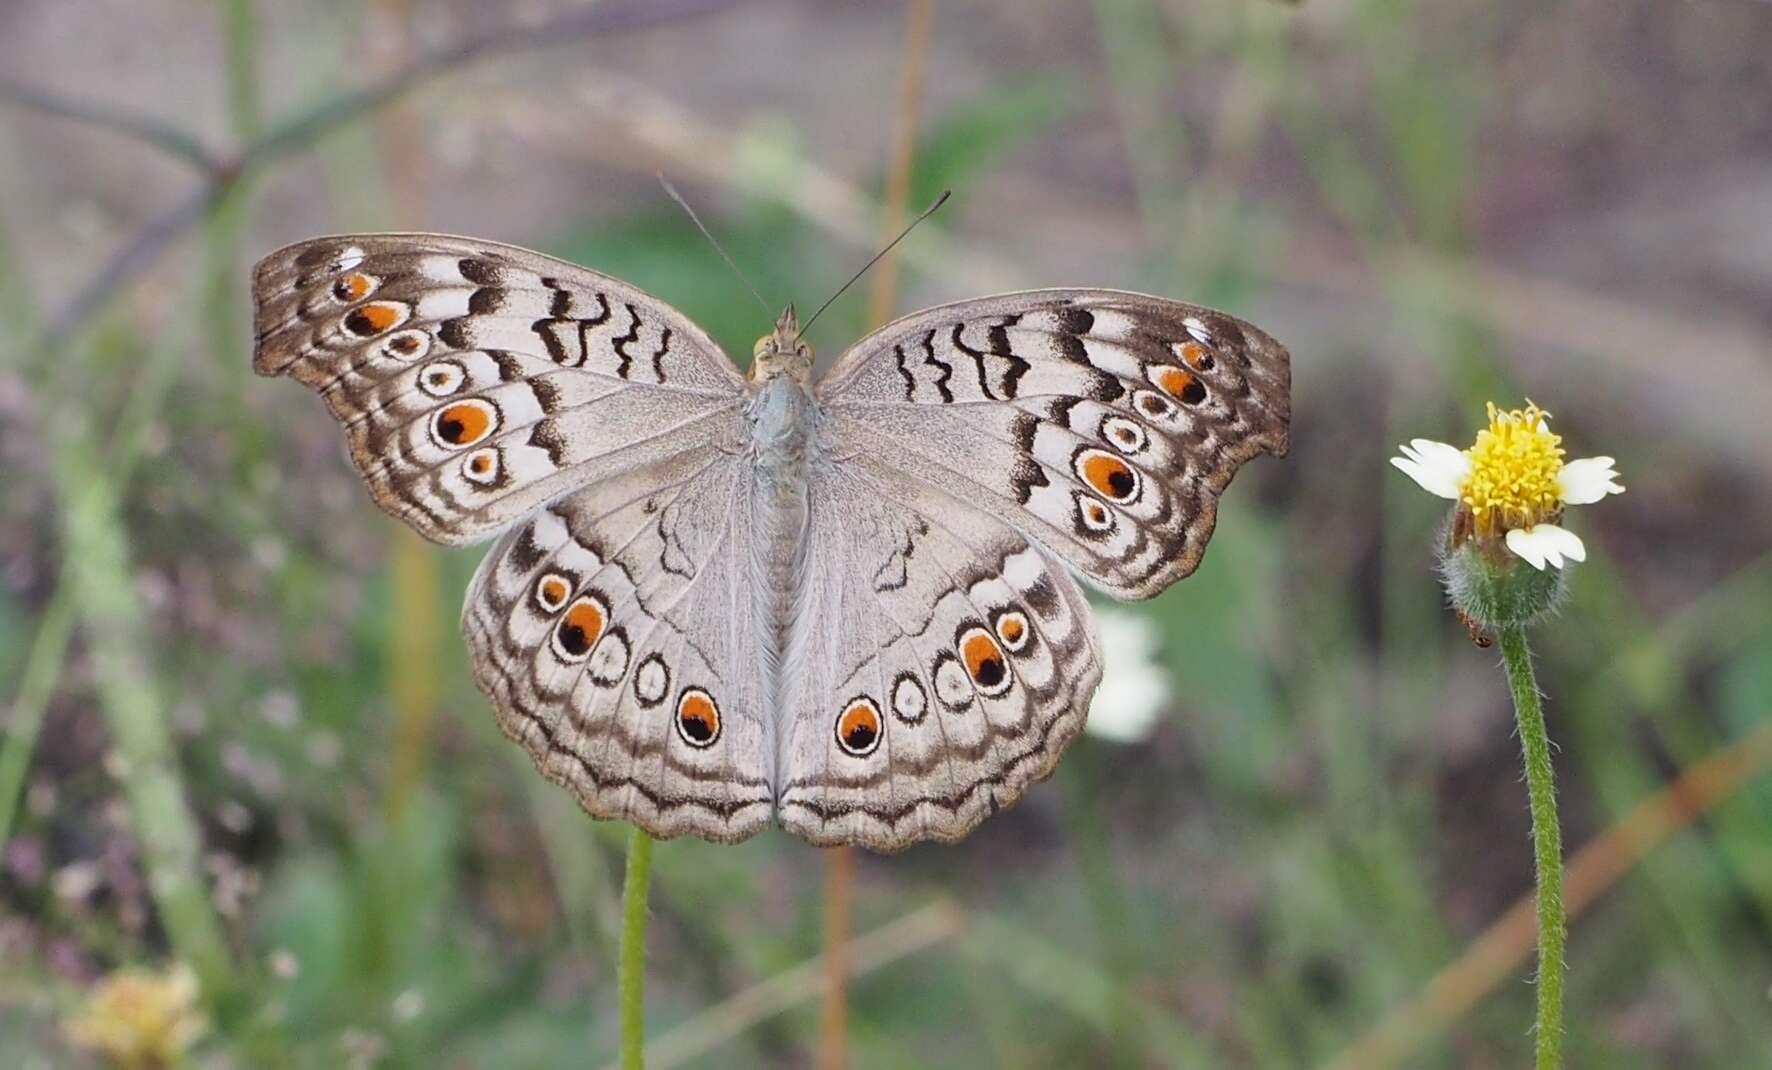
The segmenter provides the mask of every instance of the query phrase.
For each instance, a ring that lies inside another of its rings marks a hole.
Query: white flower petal
[[[1545,566],[1545,558],[1542,546],[1531,537],[1528,529],[1511,529],[1506,532],[1505,541],[1509,549],[1541,572]]]
[[[1095,612],[1104,650],[1109,652],[1105,660],[1103,678],[1092,699],[1084,730],[1094,736],[1116,743],[1134,743],[1150,736],[1170,695],[1169,679],[1162,665],[1154,658],[1160,638],[1149,619],[1138,613],[1102,607]]]
[[[1572,532],[1552,524],[1540,524],[1534,529],[1540,538],[1556,548],[1561,557],[1577,562],[1585,561],[1586,556],[1585,547],[1581,539]]]
[[[1601,456],[1576,460],[1566,463],[1558,476],[1559,494],[1565,504],[1581,505],[1596,502],[1608,495],[1624,493],[1625,487],[1617,481],[1614,458]]]
[[[1541,571],[1547,564],[1559,568],[1563,567],[1565,559],[1578,562],[1585,560],[1585,547],[1577,535],[1553,524],[1539,524],[1531,528],[1509,530],[1505,537],[1506,545],[1517,555]]]
[[[1443,498],[1457,499],[1462,485],[1470,470],[1470,459],[1464,452],[1444,443],[1423,439],[1414,439],[1410,444],[1399,447],[1404,456],[1391,458],[1391,463],[1427,491]]]

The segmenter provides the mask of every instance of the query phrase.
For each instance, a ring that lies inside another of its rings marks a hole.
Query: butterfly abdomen
[[[753,588],[759,635],[763,637],[765,716],[772,716],[779,707],[779,681],[786,673],[782,665],[793,662],[786,643],[803,593],[805,533],[810,507],[808,499],[815,404],[803,386],[789,377],[778,377],[765,384],[748,406],[746,413],[754,472],[752,565],[758,581]]]

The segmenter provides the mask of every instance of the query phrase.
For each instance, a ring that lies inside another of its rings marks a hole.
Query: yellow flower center
[[[1478,534],[1486,537],[1509,529],[1526,528],[1553,517],[1562,509],[1558,477],[1563,467],[1561,437],[1548,430],[1549,414],[1530,401],[1524,410],[1498,410],[1492,401],[1486,407],[1490,426],[1478,432],[1474,443],[1466,452],[1472,467],[1460,488],[1461,500],[1471,509]]]

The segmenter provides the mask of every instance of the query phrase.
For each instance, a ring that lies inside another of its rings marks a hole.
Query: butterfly
[[[1049,774],[1082,727],[1105,657],[1076,575],[1115,598],[1147,599],[1196,568],[1214,526],[1217,500],[1243,461],[1289,448],[1289,353],[1254,325],[1207,308],[1114,289],[1047,289],[980,298],[922,310],[866,335],[818,379],[791,305],[758,342],[743,374],[705,331],[671,306],[611,276],[524,249],[475,239],[418,233],[322,237],[273,252],[254,267],[255,370],[301,381],[325,399],[375,502],[431,540],[450,545],[497,539],[469,583],[461,622],[477,680],[505,733],[594,817],[627,819],[654,835],[741,841],[775,821],[809,842],[896,850],[924,840],[956,841]]]

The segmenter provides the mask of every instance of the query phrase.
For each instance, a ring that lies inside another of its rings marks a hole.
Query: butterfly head
[[[802,383],[809,383],[814,356],[812,348],[798,337],[801,329],[793,306],[789,304],[777,320],[772,332],[759,338],[754,347],[749,377],[752,382],[763,383],[778,377],[786,376]]]

